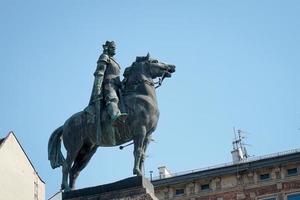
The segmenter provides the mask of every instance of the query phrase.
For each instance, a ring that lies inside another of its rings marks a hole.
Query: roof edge
[[[45,181],[41,178],[33,164],[26,152],[21,144],[13,131],[11,131],[5,136],[7,137],[2,138],[3,140],[0,144],[0,150],[1,148],[9,137],[12,135],[16,140],[18,144],[21,148],[21,149],[29,162],[33,169],[36,175],[37,175],[41,182],[43,182],[45,185]]]
[[[150,182],[154,183],[152,184],[167,181],[171,181],[176,179],[180,179],[186,177],[193,176],[197,176],[204,173],[208,173],[215,172],[221,170],[227,170],[233,168],[240,168],[242,171],[242,166],[245,166],[245,169],[250,167],[248,166],[254,167],[259,164],[267,164],[271,162],[277,162],[280,160],[294,160],[296,159],[299,163],[300,159],[300,149],[298,148],[299,149],[294,149],[284,152],[292,152],[290,153],[284,153],[280,152],[275,156],[268,156],[271,155],[275,155],[273,154],[268,154],[270,155],[258,157],[263,159],[250,159],[246,161],[242,162],[232,163],[227,163],[210,167],[207,167],[203,169],[199,169],[186,171],[177,173],[174,173],[172,177],[164,178],[154,177],[152,181]]]
[[[0,150],[1,148],[4,144],[8,138],[11,134],[14,134],[13,131],[9,131],[7,135],[3,138],[0,139]],[[15,138],[16,138],[16,137],[15,136]]]

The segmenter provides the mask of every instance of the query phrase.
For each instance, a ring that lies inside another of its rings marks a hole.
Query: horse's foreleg
[[[143,145],[145,138],[146,134],[146,130],[145,127],[141,127],[140,129],[136,130],[135,129],[134,142],[134,153],[133,151],[134,157],[134,163],[133,174],[136,174],[138,176],[143,176],[142,170],[140,170],[140,166],[141,158],[143,154]]]
[[[146,157],[146,151],[151,139],[151,135],[149,135],[147,134],[144,140],[142,148],[142,153],[140,162],[139,167],[140,171],[144,174],[145,173],[144,170],[144,164]]]

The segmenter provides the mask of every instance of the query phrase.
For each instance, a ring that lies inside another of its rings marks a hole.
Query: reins
[[[153,83],[158,85],[155,86],[155,89],[159,88],[162,84],[163,81],[166,76],[165,77],[166,73],[165,71],[163,75],[161,78],[159,78],[158,82]]]

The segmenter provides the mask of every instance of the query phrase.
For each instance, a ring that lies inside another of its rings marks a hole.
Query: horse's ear
[[[150,53],[148,51],[146,58],[148,61],[150,58]]]

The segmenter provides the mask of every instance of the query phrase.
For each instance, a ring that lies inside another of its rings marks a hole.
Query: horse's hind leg
[[[76,180],[79,175],[79,174],[86,166],[96,151],[97,150],[97,146],[91,146],[93,147],[87,146],[83,146],[80,151],[74,162],[73,166],[72,166],[69,177],[70,181],[69,187],[73,189],[75,189],[75,184]]]
[[[135,130],[134,141],[134,163],[133,174],[136,174],[138,176],[143,176],[141,169],[140,171],[140,166],[141,158],[143,154],[143,145],[145,138],[146,134],[146,130],[144,126],[143,126],[138,129]]]
[[[62,179],[61,190],[65,190],[66,191],[70,190],[70,189],[68,185],[68,175],[70,171],[73,160],[69,154],[67,153],[66,161],[64,163],[62,167]]]

